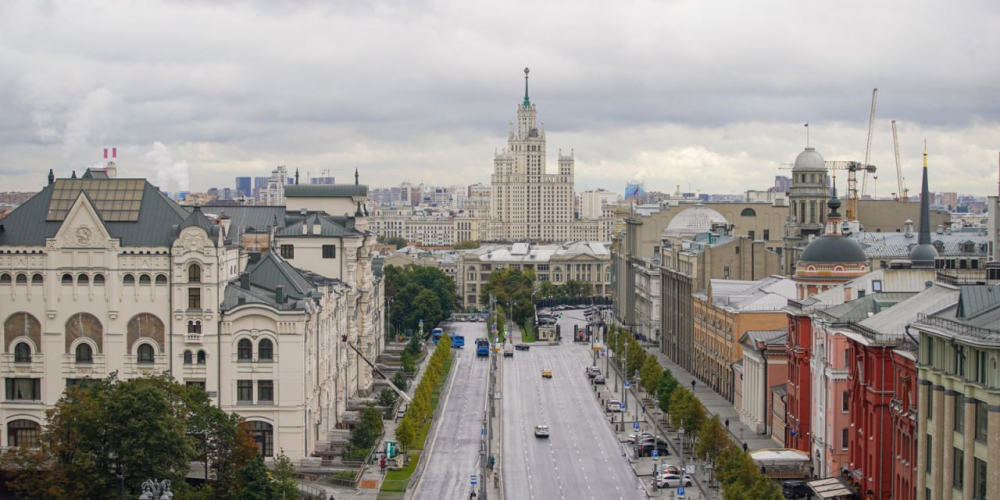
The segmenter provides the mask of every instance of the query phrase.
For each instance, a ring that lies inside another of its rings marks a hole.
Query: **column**
[[[951,500],[952,498],[954,479],[954,439],[953,439],[955,424],[955,405],[956,397],[961,397],[956,391],[950,390],[944,391],[943,422],[943,432],[938,434],[939,438],[942,442],[943,453],[942,462],[942,494],[939,498],[942,500]]]
[[[938,500],[942,499],[943,479],[942,471],[943,469],[944,445],[946,441],[951,442],[944,438],[944,414],[941,407],[944,403],[944,387],[936,384],[932,389],[931,397],[933,398],[933,419],[932,423],[933,427],[931,434],[933,440],[931,454],[931,473],[930,486],[933,500]]]
[[[972,500],[974,474],[975,440],[975,422],[976,400],[972,398],[964,397],[963,400],[965,410],[964,419],[964,433],[963,437],[964,459],[963,469],[964,479],[963,500]]]
[[[1000,463],[1000,405],[988,405],[987,460],[985,461],[989,464],[987,476],[987,498],[1000,498],[1000,467],[995,466]]]

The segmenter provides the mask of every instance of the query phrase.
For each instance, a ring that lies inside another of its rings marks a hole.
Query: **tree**
[[[378,243],[390,245],[395,245],[397,250],[406,246],[408,243],[406,239],[401,237],[390,237],[380,236],[376,239]]]
[[[395,433],[396,439],[404,450],[409,450],[412,445],[415,438],[415,432],[411,420],[404,417],[396,428]]]
[[[649,393],[654,392],[658,386],[661,374],[663,370],[655,358],[655,356],[647,356],[640,370],[640,378],[642,387]]]
[[[459,242],[454,245],[454,249],[457,250],[476,249],[480,247],[481,243],[479,240],[464,240]]]
[[[535,278],[535,273],[531,270],[523,271],[510,268],[491,272],[488,282],[482,285],[480,293],[480,303],[488,303],[491,293],[496,300],[498,305],[504,307],[507,312],[512,314],[514,322],[522,326],[533,317],[534,307],[531,301]]]
[[[430,329],[425,325],[435,325],[444,319],[440,305],[439,297],[433,291],[426,289],[421,289],[412,302],[410,308],[410,324],[419,324],[419,320],[423,320],[426,329]]]
[[[275,499],[294,499],[298,497],[298,491],[295,467],[292,461],[281,451],[275,459],[274,467],[272,475],[275,483]]]
[[[695,449],[696,456],[700,459],[707,459],[714,464],[716,458],[727,446],[731,446],[731,442],[723,425],[718,414],[716,414],[703,425],[699,433],[697,445]]]
[[[669,414],[670,403],[670,399],[674,391],[679,387],[679,383],[672,374],[669,369],[665,369],[661,374],[659,384],[657,391],[657,397],[659,401],[659,405],[660,409]]]
[[[718,479],[722,485],[724,490],[728,489],[734,485],[747,485],[759,471],[749,455],[735,446],[727,446],[721,450],[715,462],[715,472]]]
[[[684,388],[679,388],[672,393],[670,404],[670,415],[671,421],[675,427],[685,429],[689,435],[696,435],[701,428],[705,420],[705,411],[701,403],[692,392]]]
[[[257,456],[239,471],[239,479],[241,486],[240,493],[236,496],[237,500],[275,500],[278,496],[278,491],[270,473],[265,466],[261,457]]]
[[[361,413],[361,417],[359,425],[350,433],[350,443],[357,448],[368,450],[375,444],[382,432],[384,427],[380,413],[373,403],[368,403]]]

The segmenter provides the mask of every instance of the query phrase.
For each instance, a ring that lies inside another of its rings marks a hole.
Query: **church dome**
[[[710,231],[714,224],[729,224],[723,215],[718,212],[699,203],[692,207],[682,211],[672,219],[663,233],[664,236],[688,236]]]
[[[825,161],[821,154],[811,147],[808,147],[798,155],[794,163],[793,172],[806,171],[826,171]]]
[[[867,258],[861,246],[855,240],[837,235],[824,235],[812,241],[805,249],[800,258],[800,262],[811,263],[867,263]]]

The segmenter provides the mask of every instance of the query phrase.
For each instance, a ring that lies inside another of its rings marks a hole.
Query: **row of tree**
[[[167,375],[151,376],[119,381],[113,373],[109,378],[93,380],[68,388],[53,408],[47,411],[47,423],[42,429],[37,448],[19,447],[4,454],[0,464],[8,478],[8,486],[23,498],[51,498],[112,500],[137,491],[146,479],[169,479],[178,498],[213,500],[268,500],[297,497],[294,465],[281,453],[273,474],[266,470],[258,452],[258,447],[241,416],[227,413],[213,405],[204,389],[182,385]],[[203,461],[207,459],[210,472],[208,482],[196,488],[184,482],[192,461]]]
[[[724,425],[717,414],[709,418],[704,406],[692,391],[681,386],[671,372],[661,366],[654,355],[648,354],[631,333],[611,325],[606,339],[609,347],[619,355],[617,361],[626,373],[637,376],[640,387],[655,398],[660,409],[669,415],[671,424],[676,428],[685,430],[685,435],[695,442],[695,456],[712,464],[714,473],[723,485],[723,500],[777,500],[782,498],[781,490],[758,469],[749,455],[733,444]]]
[[[535,275],[533,270],[522,270],[507,268],[491,272],[488,282],[483,284],[480,290],[480,304],[489,304],[491,294],[498,308],[504,315],[510,315],[515,323],[523,327],[527,321],[532,320],[534,315],[534,306],[532,302],[532,293],[534,289]]]
[[[422,319],[425,331],[449,317],[456,307],[457,297],[454,281],[439,269],[427,266],[410,265],[401,268],[389,265],[384,268],[386,296],[392,299],[390,310],[390,323],[403,331],[408,330],[416,331]]]
[[[443,378],[447,375],[446,371],[451,355],[451,340],[447,334],[439,342],[433,352],[419,384],[414,392],[413,400],[408,406],[404,416],[395,430],[396,439],[403,450],[407,450],[417,443],[414,442],[418,436],[425,435],[429,428],[433,413],[432,399],[434,392],[443,382]]]
[[[592,282],[573,280],[567,280],[564,284],[558,285],[550,281],[542,281],[539,285],[538,291],[536,295],[540,298],[551,298],[560,299],[564,298],[573,299],[580,299],[594,296],[594,288]]]

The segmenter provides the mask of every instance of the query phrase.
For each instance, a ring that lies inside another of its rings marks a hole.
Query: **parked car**
[[[637,440],[642,441],[646,437],[654,437],[653,435],[647,432],[643,432],[636,434],[629,434],[627,437],[627,441],[630,443],[635,443]]]
[[[590,378],[595,378],[598,374],[599,376],[601,372],[599,368],[595,366],[588,366],[585,370],[585,372],[588,376]]]
[[[542,369],[541,374],[542,377],[551,379],[553,377],[552,370],[550,369]]]
[[[536,425],[534,428],[534,433],[535,437],[544,438],[548,438],[550,431],[548,425]]]
[[[637,455],[640,457],[652,456],[652,452],[654,449],[658,451],[658,456],[665,456],[669,455],[669,445],[664,441],[660,440],[654,441],[650,440],[648,441],[644,441],[637,445],[636,446]]]
[[[606,384],[605,376],[601,375],[597,375],[597,376],[593,378],[592,382],[596,385],[602,385]]]
[[[606,412],[619,412],[623,411],[623,405],[619,400],[612,399],[605,402]]]
[[[674,465],[669,464],[665,464],[660,467],[659,471],[661,475],[666,474],[680,474],[680,468]]]
[[[671,473],[659,475],[656,479],[656,487],[661,488],[690,487],[693,485],[693,481],[691,477],[687,475],[682,476],[677,474],[672,474]]]
[[[518,350],[528,351],[530,349],[530,345],[521,343],[523,344],[519,344],[515,345],[515,349]]]
[[[784,497],[788,499],[807,498],[811,493],[809,486],[803,481],[785,481],[782,485],[782,492]]]

